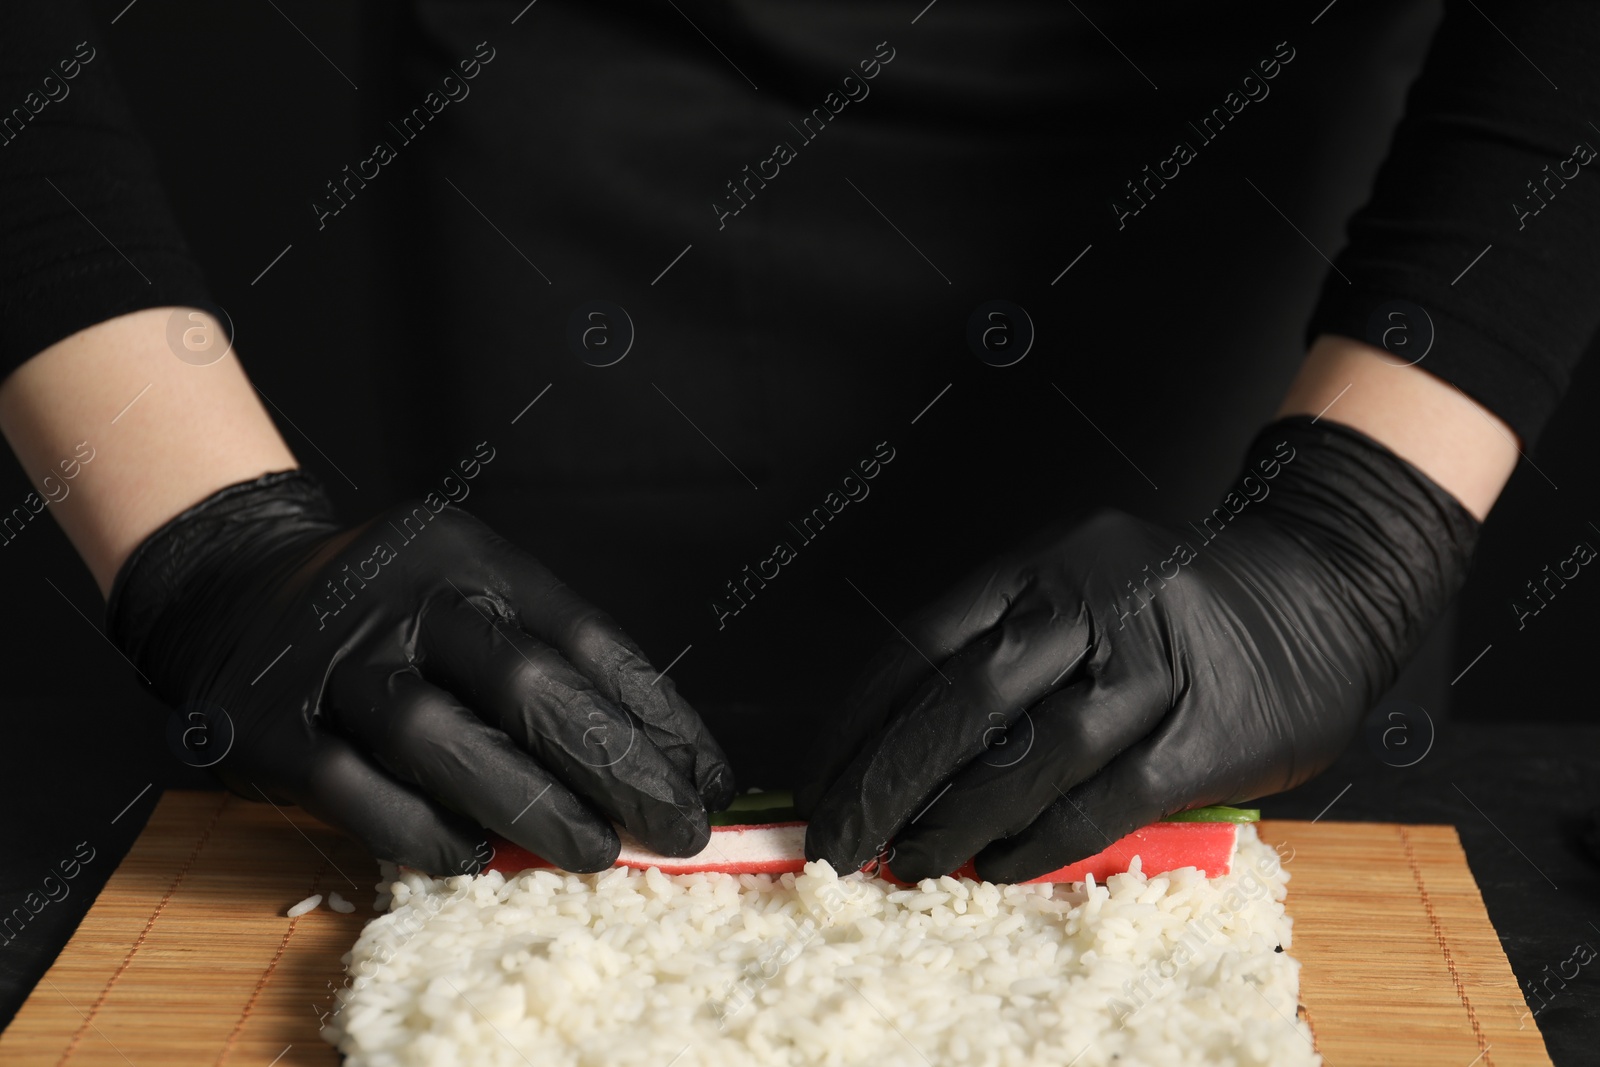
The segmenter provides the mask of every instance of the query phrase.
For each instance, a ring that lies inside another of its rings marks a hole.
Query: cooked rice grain
[[[1209,881],[1191,867],[1147,879],[1136,868],[1099,886],[1002,886],[944,877],[905,889],[812,863],[798,876],[665,875],[654,869],[574,875],[545,870],[435,880],[409,872],[390,885],[391,911],[369,923],[346,960],[351,977],[323,1035],[348,1055],[347,1067],[571,1065],[575,1067],[738,1067],[787,1065],[1131,1067],[1230,1064],[1294,1067],[1318,1064],[1308,1028],[1296,1016],[1299,965],[1288,953],[1291,923],[1282,906],[1287,879],[1276,854],[1244,826],[1232,874]]]

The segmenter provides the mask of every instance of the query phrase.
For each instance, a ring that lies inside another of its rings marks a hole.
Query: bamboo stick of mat
[[[215,793],[168,792],[73,938],[0,1039],[0,1063],[19,1067],[226,1064],[266,1067],[339,1063],[338,1055],[318,1037],[322,1015],[334,1008],[333,991],[344,979],[341,960],[372,913],[376,867],[360,848],[301,812]],[[1329,1067],[1406,1064],[1499,1067],[1550,1064],[1541,1037],[1508,966],[1452,827],[1264,821],[1261,837],[1278,847],[1292,876],[1288,906],[1295,921],[1291,954],[1302,962],[1302,1008]],[[295,920],[284,917],[285,908],[315,892],[335,890],[358,906],[347,916],[323,906]]]

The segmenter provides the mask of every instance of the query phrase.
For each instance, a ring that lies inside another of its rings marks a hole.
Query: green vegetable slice
[[[798,820],[799,816],[793,805],[792,792],[784,790],[773,790],[764,792],[744,793],[737,795],[725,811],[710,814],[709,821],[714,826],[763,824]]]
[[[1260,809],[1243,809],[1225,806],[1208,806],[1175,813],[1166,817],[1164,821],[1191,822],[1222,822],[1245,823],[1260,821]]]
[[[712,826],[751,825],[796,821],[800,818],[793,804],[793,794],[785,789],[763,792],[743,793],[736,796],[725,811],[710,814],[709,821]],[[1259,821],[1260,809],[1244,809],[1225,806],[1208,806],[1172,814],[1163,821],[1180,822],[1221,822],[1246,823]]]

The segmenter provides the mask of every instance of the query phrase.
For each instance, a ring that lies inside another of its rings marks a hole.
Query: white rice
[[[289,908],[285,914],[290,918],[297,918],[317,908],[321,903],[324,897],[320,894],[315,894],[304,899]]]
[[[352,913],[355,909],[355,905],[344,898],[336,891],[330,892],[328,902],[331,909],[337,913],[346,914]]]
[[[1288,874],[1247,825],[1230,876],[1208,880],[1191,867],[1147,879],[1136,868],[1099,886],[1003,886],[941,877],[904,890],[857,874],[840,880],[826,863],[811,863],[801,875],[664,874],[623,868],[586,876],[541,870],[436,880],[408,872],[392,884],[392,910],[370,922],[346,960],[350,976],[323,1036],[348,1056],[347,1067],[538,1065],[673,1067],[870,1064],[876,1067],[1213,1065],[1316,1066],[1309,1028],[1296,1017],[1299,964],[1289,956],[1291,922],[1282,906]]]

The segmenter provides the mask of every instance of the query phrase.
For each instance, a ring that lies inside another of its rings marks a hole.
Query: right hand
[[[595,871],[612,865],[621,846],[613,821],[663,855],[693,855],[709,840],[708,810],[727,806],[735,786],[726,758],[694,711],[618,626],[534,560],[463,510],[411,500],[355,528],[341,529],[315,480],[295,471],[228,488],[159,529],[123,566],[112,596],[109,630],[163,699],[176,706],[221,706],[236,731],[231,749],[214,769],[231,788],[249,798],[291,801],[363,842],[378,857],[440,874],[477,869],[482,826],[570,871]]]
[[[1171,529],[1112,511],[1047,530],[1031,544],[981,566],[897,630],[844,701],[839,732],[815,782],[797,792],[797,804],[809,819],[805,855],[853,872],[892,844],[893,872],[908,881],[940,876],[973,857],[980,878],[1019,883],[1093,855],[1141,827],[1188,808],[1244,802],[1301,784],[1333,763],[1466,578],[1479,523],[1453,495],[1378,441],[1340,423],[1300,415],[1276,421],[1255,438],[1241,478],[1201,527]]]

